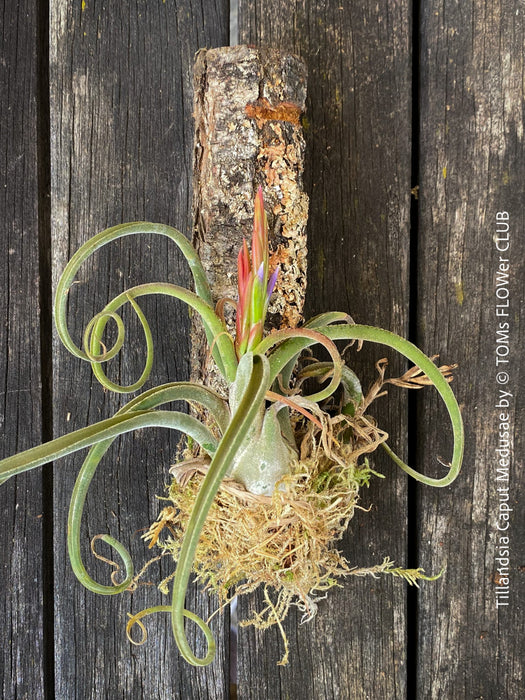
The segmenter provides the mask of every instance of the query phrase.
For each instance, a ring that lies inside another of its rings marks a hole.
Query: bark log
[[[301,321],[305,295],[307,255],[306,232],[308,197],[304,192],[302,179],[305,147],[301,119],[306,99],[306,66],[300,58],[277,50],[236,46],[201,51],[197,54],[194,71],[194,107],[195,127],[194,156],[193,241],[201,257],[212,287],[215,302],[224,298],[236,300],[236,258],[244,236],[248,241],[252,229],[254,196],[258,186],[262,184],[269,223],[271,264],[280,264],[280,273],[268,317],[269,327],[296,326]],[[192,322],[192,378],[212,385],[220,390],[225,388],[211,363],[200,319],[195,316]],[[233,331],[233,310],[230,305],[226,312],[227,327]]]

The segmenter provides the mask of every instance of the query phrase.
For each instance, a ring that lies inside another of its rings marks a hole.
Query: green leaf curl
[[[322,401],[332,395],[340,385],[344,364],[335,344],[328,336],[316,330],[308,328],[296,328],[277,331],[269,335],[258,345],[256,349],[258,353],[265,354],[274,347],[287,342],[292,339],[301,338],[305,339],[306,347],[313,344],[321,344],[327,349],[332,358],[333,374],[330,382],[327,387],[307,397],[310,400],[316,402]],[[277,375],[272,375],[272,383],[277,377]],[[291,359],[296,355],[292,355]]]
[[[351,317],[347,314],[343,312],[326,312],[313,317],[304,323],[302,328],[309,329],[315,329],[338,323],[353,323]],[[286,366],[281,369],[280,375],[282,384],[285,388],[289,387],[293,371],[301,354],[301,350],[288,361]]]
[[[447,475],[439,479],[426,476],[409,466],[398,457],[389,446],[383,443],[382,445],[394,462],[404,471],[417,480],[430,486],[443,487],[450,485],[457,477],[461,468],[464,448],[464,428],[460,409],[452,390],[436,365],[418,348],[409,341],[389,331],[371,326],[352,324],[342,324],[316,328],[318,333],[333,341],[342,340],[353,340],[366,341],[385,345],[399,352],[421,369],[432,383],[444,401],[451,422],[454,442],[452,457]],[[316,343],[298,330],[290,332],[288,338],[272,352],[269,358],[272,381],[276,379],[282,370],[305,349]]]
[[[146,642],[147,636],[146,630],[142,621],[144,617],[161,612],[172,612],[172,606],[168,605],[153,606],[133,615],[129,615],[129,619],[126,628],[126,633],[128,638],[131,643],[138,646]],[[202,660],[202,666],[207,665],[213,661],[216,651],[216,644],[212,633],[208,625],[197,615],[185,609],[182,611],[184,617],[194,622],[204,634],[207,646],[207,654]],[[142,638],[138,641],[134,640],[131,635],[131,629],[136,623],[142,631]]]
[[[69,292],[79,268],[89,257],[105,245],[122,237],[147,233],[165,236],[174,241],[183,254],[189,265],[195,284],[195,294],[205,305],[196,311],[201,314],[208,342],[213,348],[213,355],[219,369],[228,382],[233,381],[237,364],[233,343],[221,327],[221,337],[218,338],[217,323],[222,323],[214,312],[211,293],[204,269],[195,249],[182,233],[167,225],[145,222],[133,222],[112,227],[96,235],[79,248],[67,264],[57,286],[54,308],[54,317],[59,336],[64,345],[73,355],[96,364],[115,356],[122,346],[124,340],[123,325],[107,307],[89,323],[90,339],[84,338],[84,350],[77,347],[70,335],[67,324],[67,304]],[[101,354],[99,342],[102,330],[111,317],[117,323],[118,331],[117,343],[111,349]],[[147,378],[152,360],[152,349],[151,334],[142,313],[132,304],[135,311],[139,316],[147,341],[147,356],[145,369],[140,380],[132,385],[133,390],[143,385]],[[119,392],[131,390],[108,381],[107,387]],[[99,377],[104,377],[103,372],[98,372]]]
[[[225,331],[223,322],[215,313],[214,309],[193,292],[185,288],[168,283],[145,283],[131,288],[120,294],[105,306],[98,316],[97,322],[93,324],[90,340],[91,357],[95,357],[101,346],[101,338],[108,320],[127,302],[134,304],[144,329],[147,347],[147,354],[146,365],[141,377],[137,382],[129,387],[122,387],[107,378],[98,360],[94,362],[83,352],[84,358],[92,361],[93,372],[102,385],[114,392],[122,393],[140,388],[148,378],[151,368],[153,347],[149,330],[142,321],[143,315],[135,300],[148,295],[162,295],[176,298],[184,302],[196,311],[207,324],[213,339],[213,353],[222,359],[226,374],[225,379],[229,382],[234,380],[237,367],[237,360],[232,339]],[[100,357],[102,362],[107,357],[106,353]]]
[[[84,335],[84,350],[87,358],[91,363],[94,375],[105,388],[116,393],[131,393],[141,388],[149,378],[153,364],[154,350],[152,334],[148,323],[140,307],[130,294],[126,294],[127,298],[135,312],[142,326],[146,344],[146,357],[144,369],[139,379],[131,385],[123,386],[111,381],[104,373],[100,363],[108,361],[119,352],[125,340],[125,331],[123,322],[120,316],[114,312],[103,311],[95,316],[87,326]],[[116,320],[118,332],[117,340],[111,351],[106,351],[101,341],[102,335],[107,322],[110,318]],[[104,348],[104,352],[100,354],[100,348]]]
[[[112,586],[100,584],[89,575],[83,563],[81,555],[81,538],[80,534],[82,515],[89,487],[100,462],[118,435],[92,446],[78,474],[72,494],[68,514],[67,545],[72,568],[79,581],[90,591],[103,595],[114,595],[127,589],[133,580],[134,572],[131,558],[126,548],[116,540],[108,535],[102,535],[101,539],[114,548],[124,563],[125,575],[121,583]],[[203,405],[215,419],[221,431],[225,430],[229,421],[229,413],[226,403],[214,392],[205,387],[188,382],[179,382],[161,386],[144,393],[120,409],[116,416],[131,415],[140,410],[152,409],[169,402],[182,400]],[[179,420],[180,428],[190,437],[200,443],[202,449],[212,455],[217,447],[217,442],[211,433],[197,419],[178,412],[172,412]]]

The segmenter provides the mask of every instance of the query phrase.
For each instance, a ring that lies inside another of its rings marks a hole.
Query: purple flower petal
[[[268,282],[267,289],[267,298],[270,299],[274,289],[278,276],[280,269],[278,265],[273,272]]]

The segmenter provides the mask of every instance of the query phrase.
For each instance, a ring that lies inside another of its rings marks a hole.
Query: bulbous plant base
[[[413,584],[425,577],[423,569],[397,569],[387,557],[381,564],[363,568],[352,567],[337,547],[356,509],[363,509],[359,504],[359,492],[374,477],[383,477],[371,468],[367,455],[375,451],[389,436],[377,427],[373,419],[358,409],[354,416],[340,415],[334,417],[318,412],[322,428],[302,417],[293,426],[300,455],[290,465],[290,473],[279,481],[272,496],[254,495],[233,479],[227,478],[223,480],[206,520],[195,555],[193,571],[203,588],[217,594],[221,610],[234,596],[249,594],[262,586],[265,607],[240,623],[263,629],[276,624],[281,631],[285,649],[280,665],[288,661],[288,645],[282,622],[293,605],[303,613],[303,620],[310,620],[316,613],[318,600],[325,597],[328,590],[337,585],[341,576],[387,573],[401,577]],[[188,449],[184,460],[170,469],[174,478],[169,488],[170,505],[165,506],[144,537],[151,547],[156,546],[177,561],[196,498],[208,469],[209,459]],[[169,576],[158,587],[168,594]]]

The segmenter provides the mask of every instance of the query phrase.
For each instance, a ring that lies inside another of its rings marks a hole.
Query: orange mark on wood
[[[299,127],[300,121],[301,110],[296,104],[289,102],[281,102],[276,105],[272,105],[267,98],[258,98],[255,102],[246,104],[245,111],[247,117],[255,119],[259,128],[267,121],[285,121],[293,124]]]

